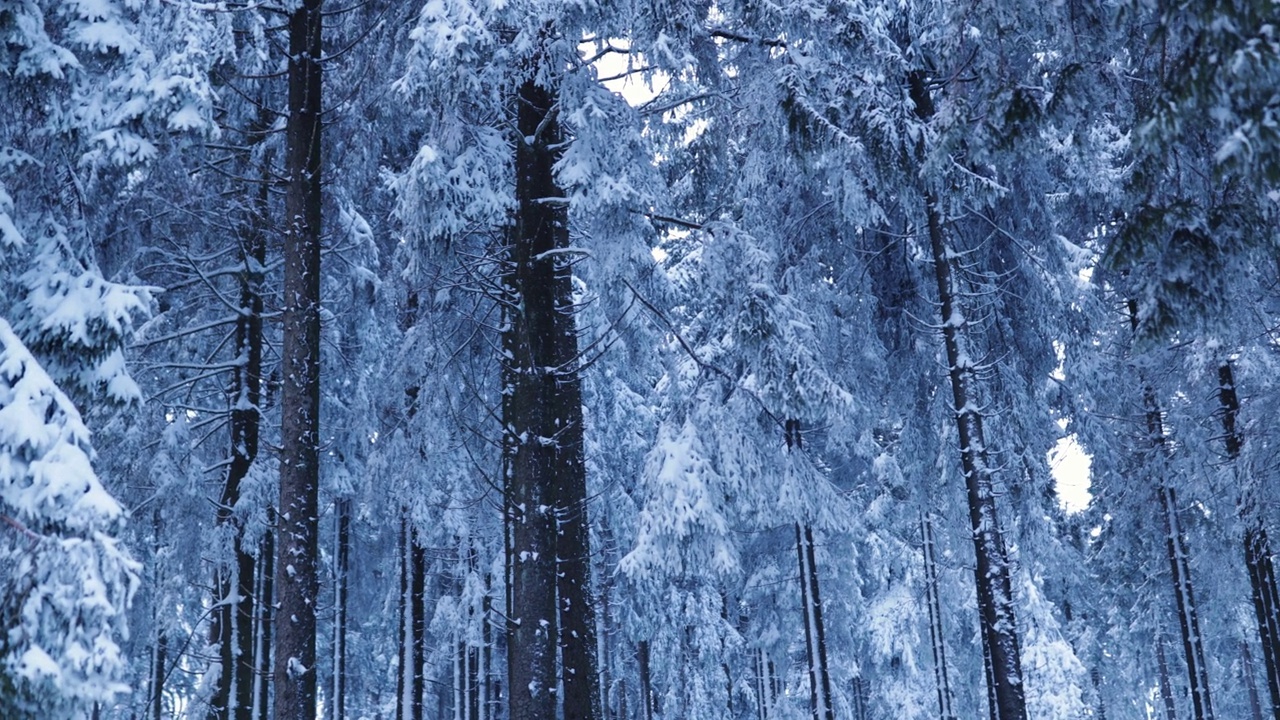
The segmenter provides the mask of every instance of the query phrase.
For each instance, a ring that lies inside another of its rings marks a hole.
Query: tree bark
[[[565,140],[557,115],[557,94],[537,80],[547,59],[539,52],[517,94],[516,182],[517,214],[509,245],[504,285],[507,292],[503,338],[504,439],[507,473],[507,519],[511,532],[511,589],[514,607],[508,632],[510,720],[541,720],[557,716],[556,684],[561,686],[563,720],[598,720],[600,703],[596,656],[595,619],[590,584],[590,561],[577,334],[568,250],[568,219],[564,194],[555,181],[554,170]]]
[[[952,389],[963,477],[966,484],[972,536],[975,549],[975,580],[984,652],[988,668],[988,688],[992,703],[992,720],[1026,720],[1025,698],[1016,618],[1013,603],[1009,563],[998,516],[993,475],[989,462],[974,362],[966,347],[968,323],[960,306],[951,268],[952,256],[943,227],[938,202],[932,191],[925,190],[925,200],[929,240],[933,259],[949,378]],[[932,117],[934,110],[924,72],[914,70],[907,79],[916,114],[923,122]]]
[[[220,671],[213,690],[208,716],[212,720],[252,720],[257,665],[254,628],[257,614],[255,599],[256,559],[243,542],[244,526],[234,512],[241,496],[241,487],[258,456],[261,422],[264,296],[263,291],[266,244],[265,228],[269,188],[265,181],[268,159],[263,168],[264,178],[241,227],[240,240],[243,269],[240,274],[239,313],[235,326],[234,349],[238,363],[233,372],[230,390],[230,460],[216,516],[217,526],[231,525],[233,562],[215,572],[214,588],[218,594],[211,633],[219,647]],[[254,131],[249,142],[255,145],[263,136]]]
[[[411,665],[409,679],[409,720],[423,720],[426,702],[425,691],[425,667],[427,622],[426,615],[426,563],[425,548],[411,522],[409,535],[411,579],[410,584],[409,616],[410,620],[410,647]]]
[[[1213,714],[1207,669],[1190,571],[1189,556],[1185,536],[1181,528],[1175,489],[1171,485],[1167,477],[1161,476],[1158,481],[1157,491],[1165,533],[1167,559],[1170,569],[1194,715],[1195,720],[1212,720]],[[1144,383],[1143,393],[1149,442],[1153,448],[1166,456],[1170,453],[1159,404],[1152,386]],[[1138,320],[1136,301],[1130,300],[1128,304],[1131,326],[1136,332]]]
[[[654,696],[651,677],[650,648],[649,642],[643,640],[638,643],[637,654],[639,669],[639,677],[641,697],[642,720],[653,720],[654,714]]]
[[[335,592],[334,647],[334,694],[331,700],[335,719],[341,720],[346,717],[346,699],[347,677],[346,663],[348,582],[350,543],[350,499],[344,498],[336,501],[337,525],[337,535]]]
[[[397,652],[398,653],[395,714],[395,720],[405,720],[407,704],[406,697],[406,676],[409,671],[409,648],[411,644],[408,633],[408,623],[409,555],[407,535],[408,521],[407,514],[402,510],[399,535],[399,591],[397,607],[398,615]]]
[[[1240,478],[1241,496],[1239,502],[1239,515],[1244,526],[1243,549],[1252,592],[1252,597],[1270,700],[1270,714],[1274,720],[1280,720],[1280,606],[1280,597],[1275,580],[1272,553],[1265,525],[1255,506],[1256,500],[1252,478]],[[1220,416],[1224,433],[1224,442],[1228,458],[1237,474],[1244,471],[1238,464],[1244,440],[1238,424],[1240,405],[1231,364],[1224,362],[1218,369]]]
[[[949,680],[949,670],[946,657],[944,629],[942,623],[941,607],[931,515],[927,512],[921,512],[921,522],[925,584],[930,626],[930,638],[934,663],[936,688],[941,720],[957,720],[952,705],[952,693]]]
[[[272,687],[273,629],[275,547],[273,530],[268,529],[264,534],[260,547],[259,557],[263,559],[260,574],[260,593],[258,597],[257,655],[256,659],[254,715],[254,720],[264,720],[272,716],[270,700]],[[269,516],[274,517],[274,513],[269,510]]]
[[[1164,647],[1163,636],[1158,636],[1156,642],[1158,678],[1160,692],[1165,713],[1166,720],[1176,720],[1177,715],[1173,690]]]
[[[278,604],[274,671],[276,720],[314,720],[317,696],[316,663],[316,624],[318,532],[320,381],[320,289],[322,201],[321,141],[321,110],[322,0],[301,0],[289,13],[288,112],[286,120],[286,191],[285,202],[281,466],[278,511],[278,554],[275,583]]]

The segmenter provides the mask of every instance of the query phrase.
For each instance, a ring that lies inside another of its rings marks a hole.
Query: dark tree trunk
[[[1275,580],[1271,548],[1265,526],[1257,510],[1254,485],[1251,478],[1240,478],[1241,494],[1239,505],[1239,514],[1245,527],[1243,545],[1246,566],[1251,584],[1252,596],[1270,699],[1270,714],[1274,720],[1280,720],[1280,607],[1280,599]],[[1240,405],[1231,364],[1223,363],[1218,370],[1220,415],[1224,433],[1224,441],[1228,457],[1238,474],[1244,471],[1237,463],[1243,447],[1243,438],[1238,423]]]
[[[814,720],[834,720],[831,698],[830,678],[826,665],[826,649],[822,610],[815,556],[812,527],[797,522],[795,529],[800,576],[802,610],[804,622],[811,695],[810,709]],[[785,441],[789,451],[801,449],[803,443],[799,420],[789,418],[785,423]]]
[[[637,651],[637,656],[639,668],[639,677],[641,697],[642,720],[653,720],[654,712],[654,696],[651,677],[650,646],[648,641],[639,641]]]
[[[949,670],[946,657],[945,639],[939,590],[938,577],[931,515],[926,512],[921,512],[921,522],[923,549],[924,575],[930,627],[930,638],[934,663],[936,688],[939,707],[939,719],[944,720],[957,720],[952,707],[952,693],[949,681]]]
[[[812,528],[807,525],[804,529],[814,618],[818,658],[820,671],[820,696],[826,720],[834,720],[834,714],[832,693],[829,669],[823,610],[819,584],[819,578],[816,566],[814,537]]]
[[[1189,555],[1184,534],[1181,528],[1175,489],[1171,485],[1168,478],[1162,476],[1158,481],[1158,494],[1165,534],[1167,559],[1170,569],[1187,673],[1195,720],[1212,720],[1213,716],[1206,662],[1191,578]],[[1152,448],[1166,455],[1170,452],[1165,432],[1161,410],[1153,388],[1147,384],[1143,390],[1148,436]],[[1138,319],[1136,301],[1130,300],[1128,304],[1131,326],[1136,332]]]
[[[425,665],[427,621],[426,614],[426,560],[425,549],[415,529],[411,528],[409,533],[411,578],[410,583],[410,642],[411,670],[409,678],[409,720],[423,720],[426,702],[425,691]]]
[[[987,669],[989,695],[992,699],[992,720],[1026,720],[1025,700],[1017,625],[1012,595],[1009,563],[998,516],[993,475],[989,462],[973,356],[967,350],[967,321],[960,306],[951,266],[952,254],[946,238],[937,198],[927,189],[925,199],[929,239],[934,265],[948,373],[952,390],[963,476],[966,484],[972,536],[975,549],[975,576],[980,624]],[[934,114],[933,104],[923,71],[914,71],[909,76],[909,88],[917,116],[925,122]]]
[[[258,597],[258,628],[257,635],[258,651],[256,660],[255,709],[255,720],[265,720],[272,716],[271,709],[272,671],[273,665],[274,579],[275,555],[274,532],[268,529],[264,534],[261,544],[259,557],[263,559],[260,573],[260,593]],[[274,513],[269,510],[269,514],[274,520]]]
[[[168,659],[168,642],[166,633],[162,630],[157,634],[155,651],[153,658],[154,663],[151,687],[151,712],[152,720],[163,720],[163,695]]]
[[[320,297],[322,190],[321,165],[321,110],[322,0],[301,0],[289,13],[288,111],[286,121],[286,174],[284,264],[281,466],[278,512],[278,554],[275,584],[278,604],[274,672],[276,720],[314,720],[317,696],[316,661],[316,629],[318,530],[320,378]]]
[[[1164,647],[1163,637],[1158,637],[1156,642],[1158,678],[1160,692],[1165,713],[1166,720],[1176,720],[1177,716],[1173,690]]]
[[[480,720],[486,720],[497,717],[492,676],[493,641],[491,625],[493,615],[492,610],[491,579],[487,573],[485,579],[485,593],[482,603],[482,616],[481,620],[482,640],[483,645],[481,653],[481,711]]]
[[[801,606],[803,619],[806,653],[807,670],[810,693],[810,715],[815,720],[819,720],[819,709],[817,672],[814,648],[812,617],[810,611],[810,603],[805,554],[803,546],[801,525],[797,523],[795,527],[797,553],[800,572]]]
[[[343,720],[346,716],[346,699],[347,677],[346,663],[348,580],[350,544],[350,500],[345,498],[337,501],[336,505],[337,519],[337,543],[335,589],[336,602],[334,624],[334,695],[331,699],[335,720]]]
[[[529,79],[522,82],[517,94],[516,181],[517,216],[508,247],[503,361],[507,518],[511,532],[511,589],[514,606],[508,633],[510,720],[540,720],[557,717],[557,682],[562,686],[562,712],[564,720],[597,720],[600,706],[596,656],[595,618],[590,585],[590,562],[577,333],[572,292],[567,211],[564,194],[553,175],[565,139],[557,118],[557,94],[537,81],[548,61],[539,54],[533,60]]]
[[[230,460],[216,517],[217,526],[232,526],[232,566],[218,569],[214,585],[218,601],[211,632],[219,647],[220,671],[211,698],[208,716],[213,720],[251,720],[254,700],[254,682],[257,669],[254,628],[257,614],[254,591],[256,558],[243,544],[244,528],[234,512],[241,496],[241,487],[258,455],[261,424],[264,291],[264,269],[266,262],[266,217],[269,187],[263,179],[241,228],[241,251],[243,266],[240,276],[240,313],[236,321],[234,341],[235,356],[240,363],[234,368],[230,389]],[[263,135],[255,132],[249,139],[255,145]]]
[[[406,720],[406,677],[409,672],[411,642],[408,637],[409,579],[410,575],[409,564],[409,553],[407,536],[408,521],[406,513],[401,516],[399,539],[399,591],[397,607],[398,611],[398,624],[397,647],[398,657],[395,714],[395,720]]]
[[[1255,677],[1255,670],[1251,652],[1247,641],[1241,641],[1242,670],[1248,692],[1252,720],[1264,720],[1261,700]]]

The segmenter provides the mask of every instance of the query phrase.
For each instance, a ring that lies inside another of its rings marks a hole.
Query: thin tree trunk
[[[162,630],[157,634],[156,645],[153,657],[153,670],[151,688],[151,712],[152,720],[163,720],[163,695],[168,657],[167,653],[168,641],[166,633]]]
[[[322,0],[300,0],[289,13],[288,112],[286,120],[286,174],[284,260],[282,407],[278,555],[275,583],[278,603],[274,673],[276,720],[314,720],[317,696],[316,659],[316,628],[318,532],[320,379],[320,293],[322,193],[321,160],[321,114]]]
[[[654,697],[651,678],[650,649],[649,642],[643,640],[638,643],[637,657],[639,666],[639,677],[641,696],[642,720],[653,720],[654,712]]]
[[[409,606],[410,610],[410,635],[411,672],[409,679],[409,720],[423,720],[425,711],[425,661],[427,620],[426,616],[426,569],[425,548],[422,544],[417,531],[411,527],[409,534],[411,581]]]
[[[262,566],[259,573],[261,579],[258,600],[258,649],[255,673],[255,720],[265,720],[272,716],[270,699],[272,694],[273,666],[274,581],[275,553],[274,533],[269,527],[264,533],[260,548],[259,556],[262,560]],[[268,508],[268,514],[274,521],[275,513]]]
[[[820,696],[826,720],[834,720],[833,702],[826,643],[824,616],[819,584],[819,577],[816,566],[814,537],[812,528],[806,525],[805,529],[806,549],[810,579],[811,592],[820,674]]]
[[[921,521],[925,583],[930,627],[930,638],[934,663],[936,687],[940,720],[957,720],[952,706],[952,693],[949,681],[949,670],[946,657],[944,629],[942,625],[942,619],[938,577],[931,516],[928,512],[921,512]]]
[[[945,236],[938,199],[926,188],[925,199],[929,240],[933,259],[949,378],[952,389],[962,471],[966,486],[975,554],[975,579],[984,656],[988,659],[989,692],[993,700],[992,720],[1026,720],[1025,700],[1016,616],[1014,611],[1009,562],[999,521],[992,471],[989,462],[975,371],[975,361],[966,347],[968,323],[960,306],[951,266],[952,254]],[[909,88],[917,116],[923,121],[929,120],[935,112],[924,72],[914,71],[908,76]]]
[[[1241,478],[1238,484],[1242,487],[1238,513],[1244,526],[1243,548],[1252,592],[1252,598],[1263,657],[1263,666],[1270,695],[1270,715],[1276,720],[1280,720],[1280,605],[1280,596],[1275,582],[1271,548],[1265,526],[1255,507],[1256,501],[1252,478]],[[1219,367],[1219,403],[1227,455],[1237,473],[1244,473],[1238,461],[1243,445],[1243,436],[1239,430],[1238,417],[1240,406],[1231,365],[1225,362]]]
[[[395,720],[406,720],[406,676],[410,671],[409,666],[410,662],[409,649],[412,643],[408,633],[409,579],[409,553],[407,537],[408,518],[407,512],[402,511],[399,536],[399,577],[400,581],[397,608],[398,618],[397,650],[398,654],[395,715]]]
[[[1192,703],[1195,720],[1213,720],[1213,714],[1207,669],[1190,572],[1189,559],[1185,536],[1181,528],[1175,489],[1170,484],[1168,478],[1161,476],[1157,490],[1164,526],[1167,558],[1170,568]],[[1151,446],[1166,455],[1170,453],[1159,404],[1151,385],[1146,385],[1143,390],[1148,435]],[[1136,301],[1130,300],[1128,304],[1131,325],[1136,332],[1138,319]]]
[[[1247,641],[1241,640],[1242,669],[1249,697],[1252,720],[1263,720],[1262,706],[1260,696],[1255,677],[1255,670],[1251,652]]]
[[[254,625],[257,614],[254,591],[256,558],[243,544],[244,528],[234,513],[241,496],[241,487],[258,455],[261,423],[264,297],[263,289],[266,248],[265,229],[269,187],[263,182],[241,227],[241,248],[243,267],[240,277],[240,314],[236,322],[234,342],[236,357],[242,362],[234,369],[230,389],[231,410],[229,418],[230,460],[216,516],[217,526],[232,526],[232,566],[220,568],[216,574],[214,587],[219,596],[213,624],[214,639],[219,645],[220,671],[212,694],[208,716],[213,720],[252,720],[256,668]],[[249,141],[255,145],[263,135],[253,132]]]
[[[1158,636],[1156,641],[1157,661],[1159,688],[1165,712],[1166,720],[1176,720],[1177,716],[1173,690],[1164,647],[1163,636]]]
[[[482,641],[483,645],[481,657],[482,666],[481,671],[482,695],[480,720],[489,720],[497,717],[495,705],[496,700],[493,693],[492,672],[492,610],[491,575],[485,574],[485,593],[482,603]]]
[[[331,700],[336,720],[343,720],[346,716],[346,698],[347,676],[346,666],[348,583],[350,540],[350,499],[343,498],[336,502],[337,520],[337,547],[335,587],[336,603],[334,625],[334,695]]]
[[[563,685],[561,710],[564,720],[598,720],[599,702],[594,611],[590,583],[590,561],[578,348],[569,258],[563,252],[569,245],[567,208],[553,171],[565,141],[558,119],[557,93],[538,80],[549,61],[539,52],[533,59],[531,77],[522,83],[517,95],[516,182],[517,215],[510,244],[504,281],[508,295],[503,336],[504,446],[507,462],[508,522],[512,532],[512,622],[508,632],[510,720],[544,720],[557,716],[556,684]]]
[[[809,681],[810,695],[810,714],[813,720],[819,720],[819,706],[817,673],[812,624],[813,620],[810,611],[809,589],[807,579],[806,556],[803,546],[801,525],[796,522],[795,529],[797,554],[800,573],[801,605],[803,620],[806,651],[807,672]]]

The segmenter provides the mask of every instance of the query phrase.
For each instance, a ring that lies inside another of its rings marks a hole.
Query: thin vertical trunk
[[[810,693],[810,713],[813,720],[819,720],[819,714],[818,685],[812,623],[813,619],[810,610],[809,589],[807,579],[806,556],[803,546],[801,525],[796,523],[795,530],[798,561],[800,572],[799,576],[801,593],[801,606],[803,618],[807,665]]]
[[[409,720],[423,720],[426,700],[425,693],[425,661],[427,620],[426,616],[426,569],[425,548],[422,544],[417,531],[411,527],[409,534],[411,579],[409,600],[411,672],[409,678]]]
[[[156,645],[153,657],[153,668],[150,703],[152,720],[163,720],[163,695],[168,658],[167,654],[168,646],[167,634],[162,630],[157,634]]]
[[[1241,496],[1239,502],[1239,515],[1245,527],[1243,542],[1245,561],[1251,585],[1252,597],[1270,700],[1270,714],[1274,720],[1280,720],[1280,606],[1280,598],[1275,581],[1271,548],[1264,523],[1256,508],[1255,492],[1252,478],[1240,478]],[[1244,473],[1238,461],[1243,448],[1243,436],[1239,430],[1238,419],[1240,405],[1231,364],[1224,362],[1218,369],[1220,413],[1227,455],[1237,473]]]
[[[467,704],[464,684],[465,680],[465,646],[461,641],[454,644],[452,655],[452,717],[456,720],[467,720],[465,713]]]
[[[1273,555],[1266,530],[1259,519],[1255,519],[1255,523],[1246,530],[1245,539],[1246,560],[1253,589],[1253,603],[1259,627],[1259,636],[1263,653],[1263,668],[1266,673],[1271,701],[1271,714],[1275,720],[1280,720],[1280,591],[1277,587],[1274,569]]]
[[[811,712],[814,720],[833,720],[830,680],[826,665],[825,633],[816,565],[812,528],[797,522],[795,530],[800,574],[802,608],[804,622],[811,695]],[[799,450],[803,443],[799,419],[787,419],[785,423],[785,440],[788,450]]]
[[[1242,668],[1249,697],[1252,720],[1264,720],[1262,710],[1261,700],[1255,677],[1255,670],[1251,652],[1247,641],[1241,640],[1241,646]]]
[[[639,667],[639,677],[641,696],[642,720],[653,720],[654,712],[654,696],[651,681],[650,648],[649,642],[641,640],[638,644],[637,656]]]
[[[530,77],[521,83],[516,100],[516,221],[510,239],[504,283],[508,294],[503,335],[504,443],[507,465],[507,521],[511,530],[513,613],[508,633],[510,720],[543,720],[556,717],[558,703],[564,720],[598,720],[600,704],[596,657],[595,621],[590,582],[590,561],[579,362],[570,260],[567,209],[564,194],[556,182],[554,168],[562,153],[564,136],[558,120],[557,93],[538,78],[555,71],[540,51],[531,59]],[[564,688],[557,704],[557,683]]]
[[[824,616],[819,584],[819,577],[816,566],[814,537],[811,526],[804,527],[814,619],[816,646],[820,672],[820,697],[824,713],[825,720],[834,720],[834,715],[825,630]]]
[[[230,460],[216,517],[217,526],[232,526],[232,564],[219,569],[215,576],[214,590],[219,594],[212,630],[219,647],[220,671],[212,694],[208,716],[213,720],[251,720],[254,700],[254,682],[257,666],[253,631],[257,613],[254,590],[256,558],[243,544],[244,528],[234,513],[241,496],[241,487],[258,455],[261,423],[264,300],[263,296],[264,270],[266,259],[266,217],[269,189],[264,177],[241,229],[240,240],[243,269],[240,274],[239,303],[240,313],[235,326],[234,347],[238,364],[234,369],[230,389]],[[254,132],[249,139],[255,145],[263,135]]]
[[[1165,712],[1166,720],[1176,720],[1177,716],[1173,690],[1164,647],[1163,636],[1159,636],[1156,641],[1157,661],[1159,688]]]
[[[1014,611],[1009,562],[999,521],[993,475],[989,462],[974,360],[968,351],[966,333],[968,328],[952,273],[952,253],[945,235],[938,199],[926,188],[925,201],[929,240],[934,264],[942,331],[953,398],[962,473],[965,480],[975,554],[975,580],[984,656],[987,660],[989,694],[993,701],[992,720],[1026,720],[1025,700],[1016,616]],[[924,72],[914,70],[908,77],[910,94],[918,117],[927,122],[935,112]]]
[[[1167,558],[1170,568],[1190,692],[1195,720],[1213,720],[1213,714],[1207,669],[1190,572],[1189,557],[1185,536],[1181,528],[1175,489],[1171,486],[1167,477],[1161,476],[1157,489],[1165,535]],[[1148,436],[1152,447],[1166,455],[1170,453],[1159,403],[1151,385],[1145,385],[1143,390]],[[1131,326],[1136,332],[1138,319],[1136,301],[1130,300],[1128,306]]]
[[[952,693],[949,682],[949,670],[946,657],[944,630],[942,624],[942,614],[931,515],[927,512],[921,512],[921,521],[926,598],[928,608],[930,628],[930,638],[934,663],[936,691],[939,705],[939,717],[943,720],[957,720],[952,706]]]
[[[400,526],[398,547],[399,551],[399,590],[397,606],[398,615],[396,699],[395,710],[395,720],[405,720],[407,707],[406,696],[406,677],[409,672],[410,655],[409,650],[411,643],[408,632],[409,553],[407,535],[408,520],[407,513],[402,512]]]
[[[151,720],[161,720],[163,712],[163,693],[167,675],[167,658],[168,642],[167,633],[161,620],[161,609],[153,601],[152,608],[152,622],[155,629],[155,645],[152,655],[152,668],[150,683],[149,701]],[[164,521],[160,506],[157,504],[153,511],[153,557],[158,557],[161,551],[164,532]],[[153,565],[153,581],[158,584],[160,572],[159,562]]]
[[[491,577],[486,573],[485,580],[485,594],[482,601],[482,616],[481,620],[482,640],[483,645],[481,655],[481,709],[480,720],[489,720],[496,717],[495,699],[493,694],[492,675],[492,631],[491,627],[492,613]]]
[[[768,683],[765,653],[764,648],[758,648],[754,654],[756,682],[757,710],[757,720],[768,720]]]
[[[853,720],[869,720],[869,712],[867,707],[868,701],[868,696],[865,680],[860,676],[854,676],[851,682],[851,701],[853,712]]]
[[[317,696],[316,661],[316,627],[319,490],[321,204],[321,114],[322,0],[300,0],[289,12],[288,111],[286,121],[286,168],[282,374],[282,420],[278,517],[278,554],[275,583],[278,604],[274,672],[276,720],[314,720]]]
[[[258,650],[256,659],[255,678],[254,720],[265,720],[272,716],[270,703],[273,675],[272,670],[273,664],[274,582],[275,553],[274,532],[269,528],[264,533],[261,543],[259,556],[262,560],[259,575],[261,579],[257,605],[258,629],[257,634]],[[268,514],[274,521],[274,513],[269,509]]]
[[[350,500],[345,498],[337,501],[337,546],[335,592],[336,597],[334,639],[334,695],[331,700],[334,710],[334,718],[341,720],[346,717],[346,691],[347,683],[346,660],[347,628],[348,580],[350,543]]]

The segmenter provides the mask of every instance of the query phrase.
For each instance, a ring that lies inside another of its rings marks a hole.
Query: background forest
[[[1280,0],[580,0],[0,0],[0,719],[880,720],[1280,719],[1280,594],[1275,571],[1280,382]]]

